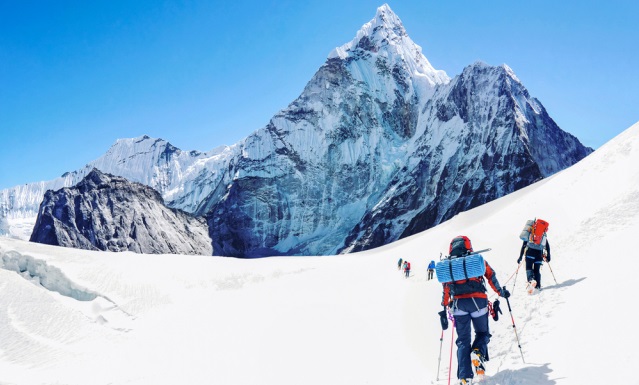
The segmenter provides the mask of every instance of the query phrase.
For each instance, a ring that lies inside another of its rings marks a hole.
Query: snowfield
[[[436,228],[371,251],[334,257],[283,257],[248,260],[212,257],[95,252],[40,245],[1,236],[0,253],[4,269],[0,269],[0,384],[275,384],[280,385],[325,384],[447,384],[452,335],[450,327],[443,335],[440,372],[438,366],[441,330],[437,313],[441,308],[441,284],[427,280],[426,265],[447,251],[450,240],[461,233],[470,237],[476,249],[493,248],[483,255],[497,272],[498,279],[511,290],[512,314],[523,352],[522,358],[505,301],[501,300],[504,313],[497,322],[491,321],[490,359],[484,384],[588,384],[639,383],[630,370],[639,337],[632,320],[638,261],[633,244],[639,231],[639,122],[574,166],[522,190],[459,215]],[[526,220],[537,216],[550,222],[551,265],[542,269],[543,292],[530,296],[524,292],[525,271],[515,274],[521,243],[518,236]],[[413,274],[407,280],[396,268],[399,257],[410,260]],[[457,364],[453,357],[453,381]]]

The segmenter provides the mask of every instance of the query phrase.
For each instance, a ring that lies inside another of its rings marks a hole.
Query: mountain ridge
[[[163,142],[153,142],[151,158],[127,158],[109,168],[128,172],[134,181],[144,180],[160,191],[169,205],[207,218],[215,255],[254,257],[270,255],[321,255],[363,250],[390,242],[426,229],[458,213],[514,191],[573,164],[591,152],[574,137],[560,129],[537,100],[532,97],[507,65],[494,67],[477,61],[453,79],[432,67],[418,46],[411,40],[397,16],[386,4],[378,9],[375,18],[363,26],[352,41],[332,51],[298,97],[274,116],[267,125],[236,144],[210,153],[191,153],[172,149]],[[152,138],[142,137],[140,142],[151,143]]]

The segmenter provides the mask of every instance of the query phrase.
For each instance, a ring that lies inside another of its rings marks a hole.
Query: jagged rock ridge
[[[421,126],[409,164],[397,174],[378,203],[353,230],[346,241],[345,251],[357,251],[386,244],[388,238],[397,239],[414,234],[441,223],[459,213],[510,193],[572,165],[588,155],[592,150],[585,147],[573,136],[561,130],[549,116],[539,101],[531,97],[509,67],[503,66],[494,67],[478,62],[464,69],[463,73],[444,86],[439,87],[422,111]]]
[[[132,183],[123,178],[103,173],[95,168],[74,187],[46,191],[30,241],[47,244],[93,250],[118,251],[133,251],[138,253],[157,254],[165,253],[211,255],[212,249],[206,224],[203,219],[194,217],[183,211],[166,207],[160,194],[150,187],[137,183]]]

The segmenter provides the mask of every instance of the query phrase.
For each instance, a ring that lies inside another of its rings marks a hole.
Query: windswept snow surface
[[[639,228],[639,127],[638,123],[576,165],[524,189],[460,215],[431,230],[367,252],[334,257],[274,258],[250,260],[210,257],[96,252],[47,246],[1,237],[0,248],[4,269],[0,269],[0,384],[323,384],[447,384],[452,330],[444,332],[440,369],[437,373],[441,332],[438,315],[442,286],[426,279],[426,264],[447,250],[449,240],[459,234],[469,235],[476,249],[493,248],[485,257],[497,272],[500,282],[511,290],[512,314],[524,356],[520,354],[507,305],[502,299],[504,313],[498,322],[491,321],[490,359],[485,384],[594,384],[635,383],[631,370],[639,340],[635,325],[627,321],[634,313],[635,277],[639,261],[630,249]],[[551,272],[547,265],[542,270],[544,291],[531,297],[524,292],[524,270],[515,275],[521,242],[517,239],[526,219],[540,217],[550,222]],[[407,279],[395,267],[399,257],[409,260],[414,270]],[[457,366],[453,357],[453,378]]]

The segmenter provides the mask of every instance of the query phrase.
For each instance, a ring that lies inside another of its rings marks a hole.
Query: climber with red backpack
[[[473,252],[472,246],[469,238],[465,236],[458,236],[452,240],[449,250],[450,256],[436,265],[437,280],[443,284],[443,294],[442,303],[444,310],[439,313],[443,326],[447,313],[445,308],[449,307],[453,317],[458,336],[456,341],[458,365],[457,376],[461,384],[470,384],[474,376],[473,367],[477,376],[482,377],[485,372],[484,363],[489,360],[488,345],[491,337],[488,324],[489,304],[485,282],[497,293],[504,298],[509,298],[510,294],[506,288],[499,285],[495,272],[481,254]],[[476,334],[471,345],[471,323]],[[494,305],[498,307],[497,299]]]
[[[531,294],[534,289],[541,290],[541,274],[540,270],[544,260],[550,263],[551,257],[549,243],[547,239],[547,234],[549,223],[542,219],[528,220],[519,238],[522,239],[523,243],[517,263],[520,264],[525,254],[526,272],[528,283],[528,290]]]

